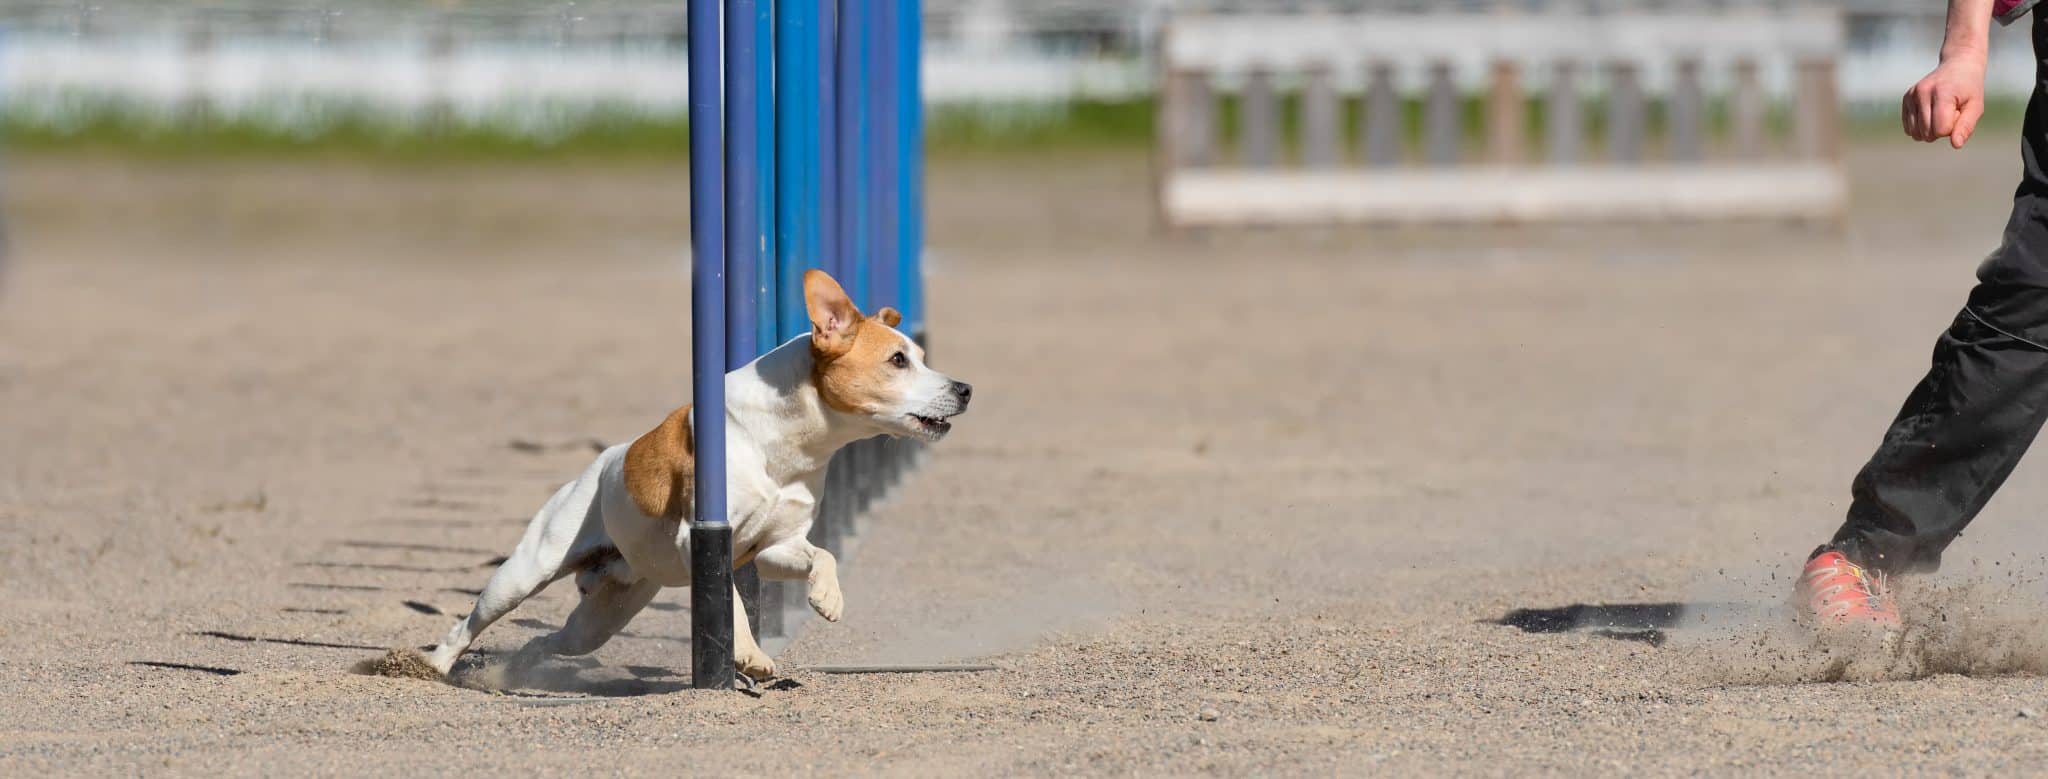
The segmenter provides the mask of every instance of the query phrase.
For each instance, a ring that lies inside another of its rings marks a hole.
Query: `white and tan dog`
[[[901,315],[887,307],[864,318],[832,277],[813,269],[804,276],[804,296],[813,329],[725,376],[729,516],[735,566],[752,561],[764,579],[808,581],[808,602],[826,621],[839,621],[844,606],[833,555],[806,540],[822,496],[827,462],[841,446],[882,433],[938,441],[968,404],[972,388],[926,367],[921,348],[894,328]],[[481,631],[561,576],[574,575],[582,599],[560,630],[529,642],[520,655],[585,655],[600,648],[665,587],[687,586],[691,580],[688,526],[694,492],[694,449],[690,407],[685,405],[635,442],[609,447],[574,481],[560,488],[534,517],[516,548],[491,578],[472,609],[431,653],[427,661],[444,676]],[[734,597],[735,666],[756,680],[774,675],[774,663],[754,642],[740,598]]]

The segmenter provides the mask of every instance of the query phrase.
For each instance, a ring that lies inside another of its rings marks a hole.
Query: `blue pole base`
[[[692,686],[698,689],[733,689],[735,680],[734,657],[733,584],[731,566],[731,526],[724,523],[693,522],[690,526],[692,578]]]

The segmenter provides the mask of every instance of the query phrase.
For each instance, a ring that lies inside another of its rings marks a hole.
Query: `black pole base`
[[[733,583],[731,563],[731,528],[729,524],[692,522],[690,528],[692,587],[692,686],[698,689],[730,689],[734,687]]]

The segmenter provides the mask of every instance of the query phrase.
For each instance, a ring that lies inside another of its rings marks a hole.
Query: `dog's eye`
[[[900,369],[908,367],[909,363],[907,356],[904,352],[899,351],[893,354],[889,359],[889,363],[893,366]]]

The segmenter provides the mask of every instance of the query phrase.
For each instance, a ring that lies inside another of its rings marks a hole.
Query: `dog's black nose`
[[[952,391],[963,404],[967,403],[971,399],[972,391],[972,386],[964,382],[954,381],[951,386]]]

